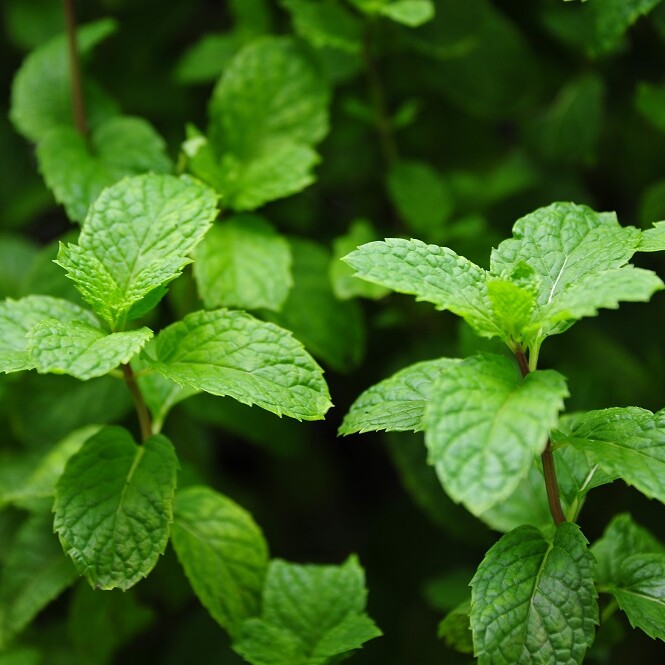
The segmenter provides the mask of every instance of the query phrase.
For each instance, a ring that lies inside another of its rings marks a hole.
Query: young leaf
[[[471,605],[470,600],[466,600],[447,614],[445,618],[439,623],[437,634],[439,638],[443,639],[446,645],[462,653],[469,654],[473,654],[473,644],[470,623],[470,615]]]
[[[390,238],[382,242],[373,242],[363,245],[343,259],[356,270],[358,276],[371,282],[383,285],[399,292],[415,295],[417,299],[433,303],[441,310],[447,309],[464,318],[482,336],[500,335],[502,331],[493,320],[486,288],[487,273],[475,264],[456,254],[448,248],[425,244],[421,241]]]
[[[307,420],[321,419],[331,405],[327,388],[320,368],[291,333],[271,323],[263,322],[243,312],[222,309],[195,312],[164,329],[156,338],[156,360],[148,359],[149,364],[164,376],[180,384],[222,396],[230,396],[245,404],[255,404],[276,414]]]
[[[339,434],[345,435],[351,433],[383,430],[390,431],[420,431],[424,429],[425,408],[434,383],[441,374],[461,361],[457,359],[442,358],[435,360],[418,362],[398,372],[391,377],[371,387],[360,395],[351,406],[339,429]]]
[[[619,477],[650,498],[665,502],[665,409],[655,413],[635,407],[616,408],[588,412],[576,421],[568,436],[561,440],[562,444],[566,443],[584,452],[592,463],[596,464],[608,474]]]
[[[355,557],[350,557],[344,564],[337,566],[291,564],[278,559],[271,561],[263,590],[261,617],[247,620],[242,627],[240,639],[234,644],[234,649],[254,665],[294,665],[317,665],[327,663],[332,657],[361,647],[364,642],[382,634],[365,612],[366,599],[364,573]]]
[[[12,87],[11,120],[22,135],[34,142],[40,142],[50,130],[61,127],[71,127],[73,117],[69,57],[65,35],[60,35],[32,52],[25,60],[15,78]],[[116,25],[113,20],[105,19],[78,28],[77,43],[79,52],[84,55],[115,31]],[[98,87],[88,84],[85,91],[85,104],[90,125],[94,127],[102,120],[116,113],[114,105]]]
[[[52,531],[51,516],[47,513],[32,516],[21,526],[5,561],[0,582],[0,650],[4,647],[12,637],[25,628],[40,611],[76,579],[76,570],[62,551]]]
[[[57,263],[65,268],[84,298],[113,329],[122,328],[128,318],[140,315],[156,305],[162,294],[160,287],[173,280],[190,261],[188,255],[205,234],[216,214],[216,198],[212,190],[189,178],[150,174],[128,178],[104,190],[92,206],[84,224],[77,244],[61,245]]]
[[[149,123],[139,118],[118,116],[105,121],[92,131],[88,142],[72,127],[62,126],[47,133],[36,149],[41,173],[58,202],[64,205],[69,219],[82,223],[90,206],[105,187],[113,184],[125,176],[138,175],[145,172],[168,173],[174,168],[166,152],[165,142]]]
[[[145,344],[153,335],[151,330],[144,327],[137,330],[108,334],[86,323],[80,322],[62,322],[55,319],[46,319],[33,327],[27,335],[29,358],[39,373],[47,373],[68,374],[82,380],[86,380],[106,374],[123,363],[127,363]]]
[[[175,551],[196,594],[215,620],[232,636],[236,636],[242,622],[246,619],[258,615],[260,611],[260,597],[268,565],[268,547],[260,530],[249,513],[229,498],[205,487],[190,487],[176,493],[172,539]]]
[[[441,483],[453,500],[463,503],[474,515],[479,515],[510,495],[527,473],[534,454],[541,453],[545,446],[549,432],[556,424],[564,399],[568,394],[564,377],[553,370],[531,372],[523,380],[515,362],[503,356],[484,354],[472,357],[442,373],[432,388],[425,414],[426,441],[430,463],[434,464]]]
[[[546,662],[552,665],[568,665],[581,662],[594,637],[594,625],[598,620],[598,610],[593,582],[593,558],[587,548],[587,541],[577,525],[565,522],[557,527],[553,541],[547,541],[538,529],[524,525],[503,536],[488,552],[472,581],[471,623],[476,654],[481,664],[510,665],[517,663]]]
[[[75,455],[70,458],[56,487],[54,530],[58,532],[63,547],[81,574],[85,576],[94,588],[127,590],[151,571],[165,548],[171,527],[178,462],[172,445],[164,436],[152,436],[138,447],[127,431],[119,427],[106,427],[87,441]]]
[[[77,322],[87,325],[99,326],[92,313],[73,303],[63,299],[40,295],[32,295],[18,300],[7,299],[0,303],[0,371],[7,373],[35,368],[35,364],[28,351],[28,340],[27,335],[34,326],[47,319],[56,319],[63,324]]]
[[[292,286],[291,267],[291,254],[288,242],[267,222],[261,216],[245,214],[234,217],[214,226],[195,250],[194,275],[199,293],[208,309],[225,306],[243,309],[257,309],[264,308],[279,311],[284,303]]]

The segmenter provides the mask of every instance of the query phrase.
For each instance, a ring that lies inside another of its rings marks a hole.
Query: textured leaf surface
[[[655,554],[640,554],[627,557],[621,563],[618,574],[618,581],[610,588],[621,609],[626,613],[632,626],[640,628],[651,637],[665,641],[665,554],[661,553]]]
[[[23,63],[13,82],[11,117],[14,124],[22,135],[34,142],[40,142],[51,129],[73,125],[73,118],[69,61],[65,35],[60,35],[32,52]],[[77,33],[77,43],[80,54],[85,55],[91,51],[93,47],[115,31],[115,21],[105,19],[80,27]],[[114,114],[115,110],[112,104],[99,89],[92,85],[88,85],[84,92],[89,124],[95,126],[99,120]]]
[[[11,638],[25,628],[40,611],[74,581],[77,575],[74,567],[62,551],[56,538],[53,534],[51,517],[48,513],[31,516],[20,528],[5,561],[0,580],[0,648],[4,647]]]
[[[545,446],[549,432],[556,424],[564,399],[568,394],[564,377],[553,370],[531,372],[523,380],[514,361],[499,355],[478,355],[470,358],[441,374],[431,391],[425,418],[426,440],[429,456],[445,489],[455,501],[462,502],[472,513],[479,515],[511,494],[528,471],[533,455],[541,453]]]
[[[434,383],[442,373],[461,362],[457,359],[441,358],[436,360],[419,362],[400,371],[363,392],[352,404],[339,429],[340,434],[383,430],[392,431],[422,431],[425,408]]]
[[[665,503],[665,409],[655,413],[635,407],[628,407],[592,411],[579,418],[570,431],[570,436],[563,441],[586,453],[590,461],[596,464],[607,473],[621,478],[647,496]]]
[[[261,321],[243,312],[222,309],[196,312],[163,330],[156,339],[156,361],[151,363],[154,368],[166,377],[180,384],[222,396],[228,395],[245,404],[255,404],[276,414],[307,420],[321,419],[331,405],[326,385],[320,368],[291,333],[271,323]]]
[[[151,571],[167,543],[173,515],[173,501],[176,483],[177,461],[172,444],[163,436],[150,437],[138,447],[128,432],[120,427],[106,427],[86,442],[78,453],[71,457],[56,487],[54,527],[66,552],[70,555],[80,573],[84,575],[93,587],[104,589],[128,589]]]
[[[205,487],[191,487],[176,493],[175,512],[172,541],[177,555],[196,594],[215,620],[232,635],[236,635],[240,624],[246,619],[259,614],[261,593],[268,565],[268,547],[261,531],[249,513],[229,498]]]
[[[292,270],[294,285],[281,311],[276,313],[265,311],[265,317],[290,330],[314,356],[341,372],[347,372],[357,366],[363,357],[365,346],[365,331],[361,312],[357,303],[352,301],[342,302],[335,298],[328,275],[330,255],[325,248],[313,242],[290,239],[293,261]]]
[[[38,145],[37,152],[40,169],[48,186],[52,190],[57,201],[64,205],[70,219],[83,223],[89,208],[104,188],[126,176],[137,175],[147,172],[166,173],[172,171],[173,166],[166,152],[166,144],[150,124],[141,118],[119,116],[109,119],[91,132],[89,143],[72,127],[64,126],[50,131]]]
[[[0,302],[0,370],[6,373],[35,368],[35,364],[31,358],[28,349],[28,340],[27,335],[34,326],[47,319],[56,319],[62,323],[81,322],[90,325],[96,325],[96,320],[92,313],[69,301],[63,299],[39,295],[33,295],[17,300],[8,299]]]
[[[594,625],[599,619],[593,578],[593,559],[587,548],[587,542],[577,525],[565,522],[557,528],[553,541],[546,541],[538,529],[528,526],[519,527],[505,535],[489,550],[472,581],[471,623],[476,653],[480,664],[509,665],[545,662],[554,665],[568,665],[581,662],[594,637]]]
[[[107,334],[98,328],[82,322],[62,322],[55,319],[46,319],[32,328],[28,334],[28,352],[31,360],[39,373],[50,373],[67,374],[83,380],[105,375],[122,363],[127,363],[145,344],[152,336],[152,331],[145,327],[132,331]]]
[[[263,591],[261,618],[248,620],[243,627],[240,639],[233,648],[254,665],[296,665],[322,665],[334,656],[360,647],[366,641],[380,635],[380,631],[364,612],[366,601],[364,573],[355,557],[351,557],[341,566],[292,564],[278,559],[271,561]]]
[[[461,316],[481,334],[489,336],[502,333],[491,317],[491,306],[488,298],[486,286],[487,272],[448,248],[425,244],[421,241],[390,238],[382,242],[374,242],[363,245],[344,259],[357,271],[357,275],[371,282],[383,285],[399,292],[415,295],[417,299],[434,303],[438,309],[447,309]]]
[[[128,317],[148,310],[141,302],[157,289],[175,278],[190,261],[188,255],[205,234],[216,214],[216,198],[212,190],[191,179],[152,174],[128,178],[105,190],[93,204],[84,224],[77,244],[62,245],[58,257],[58,264],[65,268],[86,301],[114,328],[123,326]],[[153,307],[158,301],[149,299]]]
[[[222,224],[214,226],[197,248],[195,255],[194,273],[199,293],[208,309],[225,306],[243,309],[257,309],[262,308],[280,310],[292,285],[291,268],[291,254],[288,242],[276,232],[272,226],[261,217],[253,215],[242,215],[225,220]]]
[[[643,252],[660,251],[665,250],[665,221],[663,221],[654,223],[654,227],[643,232],[641,240],[638,249]]]

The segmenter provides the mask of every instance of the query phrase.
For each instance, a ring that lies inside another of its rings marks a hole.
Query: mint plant
[[[554,369],[537,369],[541,346],[548,337],[566,332],[579,318],[596,315],[600,308],[617,308],[621,301],[646,301],[665,285],[654,272],[628,264],[635,251],[663,250],[662,224],[647,232],[619,225],[615,215],[568,203],[556,203],[521,218],[513,226],[513,235],[492,251],[489,271],[444,247],[395,238],[364,244],[344,258],[362,279],[426,301],[462,317],[483,338],[499,337],[514,356],[483,353],[464,359],[442,358],[416,363],[364,392],[352,405],[340,428],[341,435],[373,430],[424,431],[429,460],[449,497],[492,525],[494,511],[504,511],[510,503],[524,503],[530,492],[547,501],[552,522],[543,525],[536,509],[527,524],[515,524],[487,553],[471,582],[471,600],[463,606],[473,634],[473,650],[481,663],[537,662],[581,663],[594,638],[598,614],[597,592],[613,595],[603,614],[606,618],[619,606],[634,625],[653,637],[665,640],[663,601],[665,561],[661,544],[626,516],[621,525],[645,536],[608,545],[618,522],[589,551],[588,542],[576,522],[589,491],[620,478],[647,496],[665,502],[662,467],[663,414],[632,407],[612,408],[561,417],[564,399],[569,396],[566,378]],[[443,621],[441,632],[455,642],[457,623]]]

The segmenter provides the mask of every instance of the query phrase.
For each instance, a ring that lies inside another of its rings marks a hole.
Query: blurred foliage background
[[[353,657],[355,663],[409,665],[471,662],[437,640],[437,621],[463,599],[470,576],[498,534],[447,500],[426,460],[421,434],[369,435],[338,439],[335,432],[347,408],[362,390],[411,362],[441,356],[463,356],[486,346],[453,316],[394,293],[376,300],[354,298],[357,285],[339,266],[336,259],[367,240],[405,235],[448,246],[486,268],[491,248],[508,235],[516,218],[559,199],[617,212],[621,224],[647,228],[665,216],[665,1],[593,0],[583,4],[558,0],[434,0],[435,16],[415,28],[382,15],[366,16],[370,0],[316,3],[291,0],[194,0],[166,3],[155,0],[99,0],[76,4],[79,23],[110,16],[117,24],[114,34],[97,46],[84,67],[126,113],[148,119],[166,140],[171,157],[177,161],[188,123],[205,128],[211,89],[240,49],[267,34],[296,34],[313,58],[330,93],[330,129],[321,145],[315,183],[299,193],[261,206],[260,214],[292,240],[294,288],[282,312],[265,314],[293,331],[324,366],[335,406],[324,423],[296,423],[219,398],[198,395],[178,405],[165,426],[183,464],[179,484],[202,480],[248,507],[263,528],[274,555],[297,561],[336,562],[357,551],[368,575],[369,611],[386,634]],[[227,647],[225,635],[199,606],[169,549],[151,576],[130,592],[94,593],[81,581],[43,612],[0,663],[240,663]],[[70,294],[71,288],[51,262],[57,241],[77,231],[40,178],[33,146],[17,134],[8,117],[12,79],[28,52],[64,30],[61,0],[5,0],[2,4],[0,151],[0,296],[18,297],[28,293]],[[570,379],[569,411],[632,405],[657,410],[665,406],[665,299],[658,293],[651,304],[627,304],[582,322],[544,347],[540,366],[556,368]],[[0,383],[0,418],[3,437],[0,459],[37,458],[71,430],[92,422],[135,422],[126,388],[109,377],[81,383],[67,377],[30,375],[3,377]],[[580,523],[590,541],[599,536],[612,515],[625,510],[663,539],[662,509],[619,482],[591,493]],[[597,663],[658,662],[663,648],[620,618],[598,639],[588,658]],[[165,322],[199,306],[190,274],[175,283],[159,314]],[[0,563],[24,514],[16,507],[0,511]],[[343,8],[347,23],[333,12],[322,22],[303,5]],[[665,261],[658,255],[641,255],[637,263],[665,275]]]

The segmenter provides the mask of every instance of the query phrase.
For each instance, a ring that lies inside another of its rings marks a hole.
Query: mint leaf
[[[593,544],[591,551],[597,561],[596,572],[596,579],[599,584],[608,585],[622,580],[621,569],[626,558],[636,554],[665,554],[665,546],[659,541],[646,529],[633,521],[632,517],[627,512],[615,516],[605,530],[602,537]]]
[[[552,541],[546,540],[537,528],[529,526],[520,527],[503,536],[488,552],[472,581],[471,623],[476,654],[481,664],[510,665],[517,663],[546,662],[552,665],[580,663],[594,638],[594,625],[599,619],[593,578],[593,558],[587,548],[587,541],[577,525],[565,521],[557,529]]]
[[[661,85],[657,85],[644,81],[638,84],[635,99],[635,105],[645,118],[650,121],[653,126],[661,131],[665,131],[665,87]]]
[[[425,414],[426,441],[430,463],[434,464],[441,483],[453,500],[463,503],[474,515],[479,515],[510,495],[527,473],[533,457],[545,448],[549,432],[556,424],[564,399],[568,394],[564,377],[553,370],[531,372],[523,379],[515,363],[504,356],[484,354],[472,357],[442,373],[432,388]]]
[[[639,245],[638,250],[643,252],[660,251],[665,250],[665,221],[664,221],[654,223],[654,228],[644,231]]]
[[[364,354],[365,336],[362,313],[357,302],[343,302],[335,298],[328,275],[331,257],[327,250],[317,243],[300,239],[290,239],[293,260],[292,269],[294,284],[285,303],[280,312],[263,312],[266,318],[291,331],[313,355],[339,372],[347,372],[359,364]]]
[[[288,242],[275,231],[274,227],[261,217],[247,214],[233,217],[213,227],[197,248],[195,255],[194,273],[199,293],[208,309],[225,306],[247,309],[265,308],[279,311],[284,303],[292,286],[291,267],[291,254]]]
[[[195,312],[164,329],[156,338],[156,360],[147,359],[153,368],[172,381],[220,396],[230,396],[245,404],[255,404],[278,415],[287,415],[297,419],[312,420],[321,419],[331,405],[326,385],[320,368],[291,333],[271,323],[263,322],[241,311],[221,310]]]
[[[55,319],[46,319],[32,328],[28,334],[28,355],[39,373],[47,373],[68,374],[82,380],[86,380],[106,374],[123,363],[127,363],[145,344],[153,335],[152,331],[145,327],[132,331],[108,334],[98,328],[82,322],[62,322]]]
[[[0,303],[0,371],[7,373],[35,368],[35,364],[28,350],[28,340],[27,335],[34,326],[47,319],[56,319],[64,324],[77,321],[93,326],[98,325],[92,313],[69,301],[63,299],[40,295],[32,295],[18,300],[7,299]]]
[[[437,634],[439,638],[443,639],[446,645],[462,653],[471,655],[474,651],[470,623],[470,617],[471,605],[470,600],[466,600],[457,607],[447,614],[445,618],[439,623]]]
[[[36,148],[40,169],[48,186],[53,192],[57,201],[65,206],[67,214],[71,220],[83,223],[89,208],[104,188],[127,176],[148,172],[165,173],[172,171],[173,166],[166,152],[165,142],[148,122],[138,117],[118,116],[101,123],[92,131],[88,142],[72,127],[58,127],[48,132]]]
[[[151,436],[139,447],[127,431],[119,427],[104,427],[99,433],[87,440],[80,450],[70,458],[56,487],[54,528],[58,533],[63,547],[81,574],[85,576],[94,588],[127,590],[151,571],[165,548],[170,532],[178,462],[172,444],[163,436]]]
[[[261,618],[247,620],[242,627],[241,638],[233,645],[236,651],[254,665],[322,665],[335,656],[361,647],[364,642],[380,635],[380,631],[365,613],[366,597],[364,573],[356,557],[351,557],[341,566],[292,564],[278,559],[271,561],[263,590]]]
[[[620,44],[624,34],[637,20],[641,16],[648,14],[655,6],[659,4],[660,0],[605,0],[601,3],[595,2],[590,3],[589,10],[593,18],[593,31],[590,42],[590,51],[594,56],[603,55],[615,50]]]
[[[71,127],[73,123],[69,58],[65,34],[54,38],[28,55],[13,81],[10,117],[19,132],[33,142],[40,142],[50,130],[61,127]],[[90,125],[94,127],[101,121],[117,113],[114,104],[97,86],[89,82],[84,87],[86,109]],[[85,57],[98,44],[115,31],[116,23],[108,18],[78,28],[77,43],[79,52]]]
[[[578,419],[567,437],[562,440],[561,444],[568,444],[585,453],[591,462],[596,464],[607,473],[620,478],[650,498],[665,502],[665,409],[655,413],[635,407],[607,409],[589,412]]]
[[[189,178],[150,174],[128,178],[106,189],[93,204],[84,224],[77,244],[61,245],[57,263],[65,268],[84,298],[113,329],[122,328],[129,317],[142,314],[157,303],[161,287],[175,278],[190,261],[188,255],[205,234],[216,214],[216,198],[212,190]],[[141,301],[149,303],[146,308]]]
[[[2,232],[0,236],[0,264],[2,268],[0,272],[0,298],[13,297],[20,297],[26,270],[35,260],[39,253],[35,245],[30,241],[20,236]]]
[[[333,241],[333,254],[330,266],[329,275],[335,297],[341,300],[346,300],[357,296],[374,299],[378,299],[386,295],[390,291],[379,285],[370,283],[354,276],[352,268],[341,260],[345,255],[354,250],[359,246],[375,239],[377,235],[371,223],[360,219],[353,222],[346,234],[338,237]]]
[[[400,371],[363,392],[352,404],[339,429],[339,434],[348,434],[382,430],[391,431],[420,431],[424,429],[425,407],[430,396],[433,385],[441,374],[462,361],[457,359],[442,358],[435,360],[418,362]]]
[[[261,531],[249,513],[229,498],[206,487],[190,487],[176,493],[172,539],[175,551],[196,594],[214,619],[233,636],[237,634],[241,623],[247,618],[258,615],[260,610],[260,597],[268,565],[268,547]]]
[[[497,323],[505,332],[508,341],[513,340],[519,343],[524,342],[523,330],[530,324],[536,305],[536,296],[533,289],[510,280],[492,280],[487,282],[487,291]]]
[[[292,194],[302,189],[313,181],[312,168],[319,158],[311,147],[322,139],[328,130],[327,106],[329,93],[314,65],[296,42],[287,38],[267,37],[253,41],[235,56],[214,90],[209,109],[210,120],[209,137],[214,153],[222,156],[216,180],[227,205],[237,210],[253,209],[268,201]]]
[[[435,8],[432,0],[389,0],[386,2],[382,2],[379,8],[379,13],[384,16],[398,23],[411,27],[417,27],[431,20],[434,16],[435,12]]]
[[[371,282],[386,286],[398,292],[415,295],[417,299],[433,303],[441,310],[447,309],[464,318],[481,336],[501,335],[501,331],[491,316],[491,308],[486,289],[487,272],[473,263],[458,255],[449,248],[426,244],[422,241],[389,238],[382,242],[373,242],[363,245],[343,259],[356,270],[358,276]]]
[[[39,514],[31,517],[21,526],[7,555],[0,578],[0,650],[8,643],[12,637],[25,628],[40,611],[76,580],[76,570],[62,551],[52,531],[52,522],[49,514]]]

